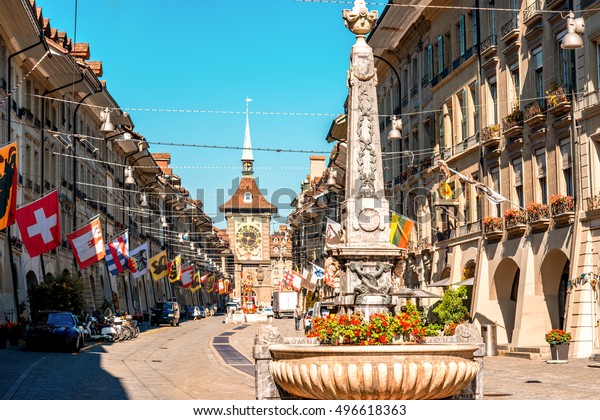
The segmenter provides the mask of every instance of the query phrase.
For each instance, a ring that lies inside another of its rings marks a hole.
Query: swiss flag
[[[21,235],[22,240],[28,252],[30,257],[35,257],[52,250],[59,246],[61,241],[60,218],[58,197],[58,193],[56,190],[31,203],[16,210],[16,219]]]

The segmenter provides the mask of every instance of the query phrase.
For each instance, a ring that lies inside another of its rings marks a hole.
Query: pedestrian
[[[295,326],[296,331],[299,331],[300,329],[300,322],[302,315],[299,304],[298,306],[297,304],[294,312],[294,316]]]

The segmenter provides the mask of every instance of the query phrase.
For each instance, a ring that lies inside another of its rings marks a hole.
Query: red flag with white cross
[[[22,240],[30,257],[35,257],[52,250],[59,246],[61,242],[60,217],[59,210],[58,193],[56,190],[41,198],[16,210],[16,219],[21,235]]]

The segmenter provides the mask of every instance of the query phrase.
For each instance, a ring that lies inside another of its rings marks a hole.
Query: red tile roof
[[[238,189],[230,199],[224,204],[219,207],[220,211],[230,211],[253,212],[269,211],[273,213],[277,212],[277,208],[267,201],[265,197],[260,192],[254,178],[252,177],[242,177]],[[247,191],[252,193],[252,202],[248,203],[244,201],[244,195]]]

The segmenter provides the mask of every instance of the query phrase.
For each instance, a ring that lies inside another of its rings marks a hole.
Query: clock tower
[[[270,269],[270,225],[271,215],[277,212],[277,208],[270,203],[261,193],[254,177],[253,158],[249,125],[248,105],[251,99],[246,98],[246,125],[242,157],[242,176],[237,190],[227,202],[219,207],[220,211],[225,213],[225,217],[227,221],[227,235],[231,238],[230,245],[234,256],[235,274],[235,285],[233,297],[242,298],[242,302],[253,302],[258,306],[271,306],[271,300],[273,287]]]

